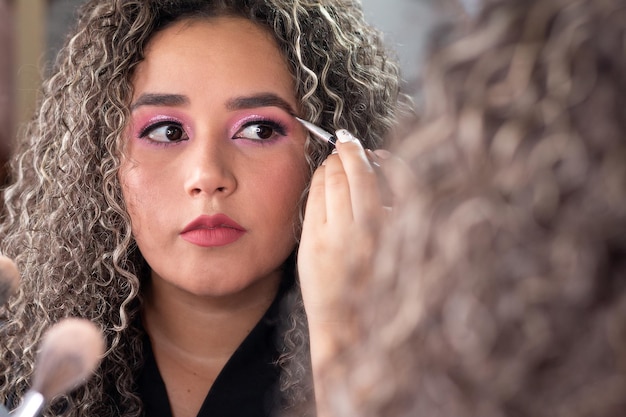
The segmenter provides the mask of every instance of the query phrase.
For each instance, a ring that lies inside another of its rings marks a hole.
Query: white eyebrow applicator
[[[312,123],[297,117],[294,118],[301,123],[305,128],[315,136],[325,142],[335,145],[337,140],[335,136],[318,126]]]

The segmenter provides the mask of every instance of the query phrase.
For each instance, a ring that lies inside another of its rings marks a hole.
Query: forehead
[[[272,45],[279,52],[272,33],[268,28],[245,17],[224,15],[226,16],[210,17],[201,16],[195,17],[188,17],[174,22],[155,33],[148,42],[148,50],[155,44],[161,44],[169,42],[176,42],[176,37],[187,37],[196,38],[199,46],[207,46],[207,43],[218,43],[226,48],[230,42],[246,45],[267,43]]]
[[[294,78],[291,73],[287,60],[280,50],[271,32],[267,29],[247,19],[239,17],[218,17],[214,18],[188,19],[177,22],[155,34],[146,47],[144,60],[138,65],[132,81],[136,88],[144,86],[148,79],[155,83],[174,85],[184,85],[187,80],[191,84],[216,82],[236,88],[263,83],[263,90],[278,89],[294,93]]]

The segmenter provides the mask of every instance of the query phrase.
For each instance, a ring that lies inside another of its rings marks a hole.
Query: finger
[[[327,222],[340,222],[338,224],[345,224],[342,222],[352,222],[353,218],[352,210],[353,208],[350,195],[350,188],[347,176],[342,162],[338,155],[330,155],[327,159],[325,165],[325,182],[327,218]]]
[[[381,202],[384,207],[392,207],[395,201],[395,197],[394,193],[391,188],[384,170],[382,168],[379,156],[369,149],[366,149],[366,153],[373,167],[376,174],[378,187],[381,197]]]
[[[363,147],[360,142],[352,137],[353,140],[344,142],[339,141],[336,145],[347,177],[350,189],[350,195],[354,218],[359,222],[370,222],[381,215],[382,203],[381,195],[378,185],[378,180],[373,166],[369,160]],[[344,130],[341,130],[336,132],[338,138],[348,139],[351,135]]]
[[[312,177],[306,204],[305,213],[303,223],[309,225],[323,225],[327,220],[326,212],[325,183],[325,166],[321,166],[317,168]]]
[[[416,178],[413,172],[405,161],[386,150],[379,149],[374,151],[367,150],[369,157],[380,167],[380,171],[384,178],[384,184],[387,188],[387,192],[390,196],[385,198],[385,205],[389,206],[400,197],[406,195],[407,191],[415,188]]]

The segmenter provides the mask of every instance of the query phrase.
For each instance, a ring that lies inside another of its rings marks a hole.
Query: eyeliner
[[[321,140],[330,144],[335,145],[336,141],[336,137],[330,133],[316,125],[312,123],[295,116],[294,116],[296,120],[300,122],[304,127],[316,137]]]

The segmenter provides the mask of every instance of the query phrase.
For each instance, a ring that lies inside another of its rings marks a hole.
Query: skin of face
[[[144,60],[137,67],[132,80],[134,88],[132,110],[119,177],[137,245],[151,268],[153,281],[158,280],[192,295],[208,297],[222,297],[235,294],[266,280],[279,282],[281,266],[295,247],[298,205],[309,178],[304,149],[306,133],[293,116],[298,110],[293,78],[271,35],[262,28],[243,18],[222,17],[209,19],[181,21],[157,33],[147,46]],[[198,219],[215,225],[192,227],[192,232],[184,232]]]

